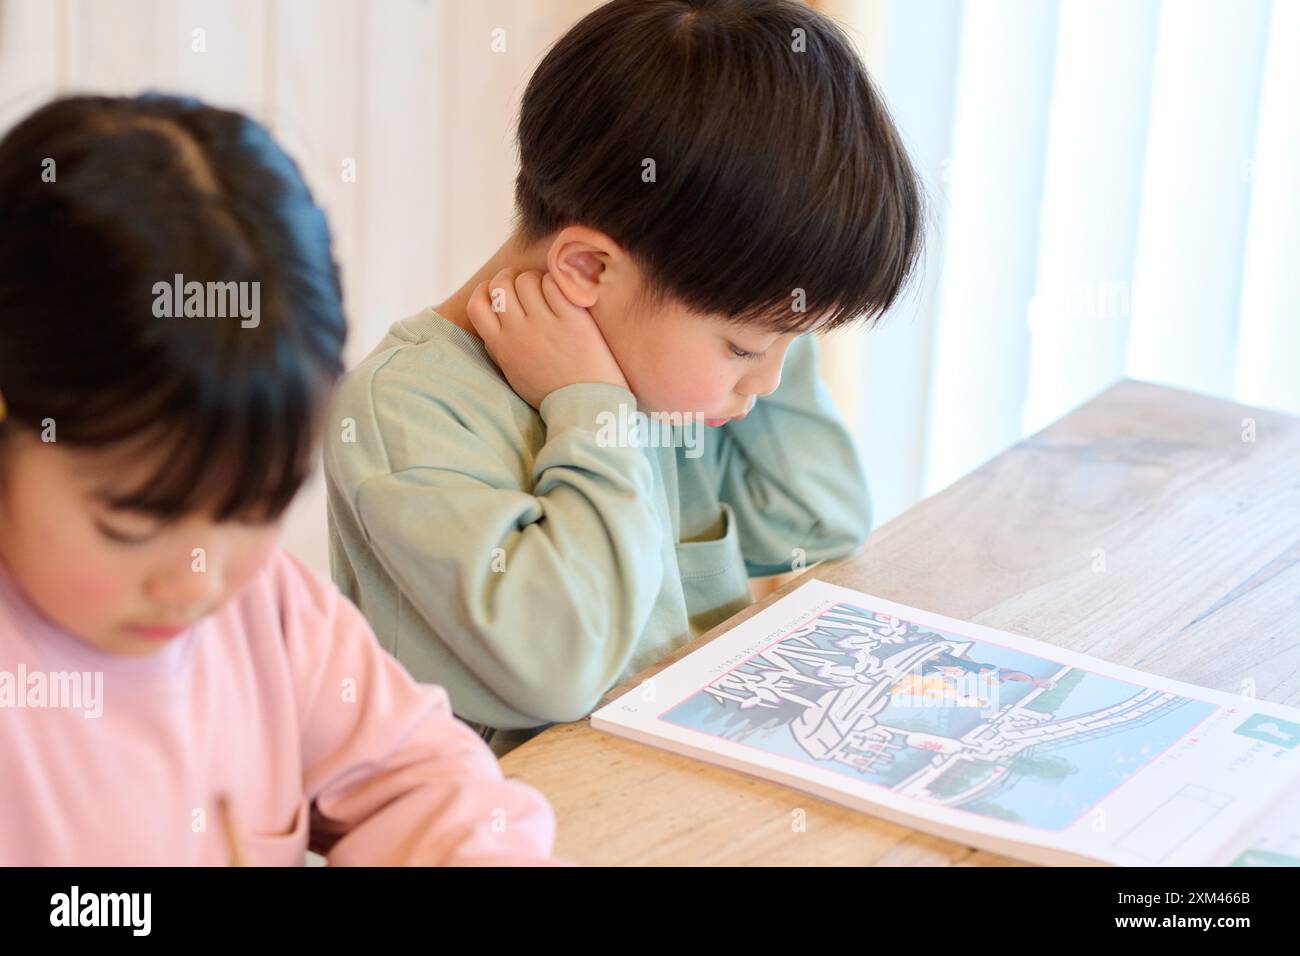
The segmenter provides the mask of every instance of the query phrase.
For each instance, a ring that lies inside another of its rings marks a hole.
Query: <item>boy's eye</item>
[[[744,350],[729,342],[729,347],[733,354],[740,358],[747,359],[754,359],[760,357],[761,353]]]

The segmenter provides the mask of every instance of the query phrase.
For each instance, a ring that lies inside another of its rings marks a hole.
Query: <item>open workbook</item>
[[[1005,855],[1045,864],[1181,865],[1300,865],[1300,710],[1160,678],[1028,638],[900,605],[826,582],[811,581],[593,713],[592,727],[788,785],[887,819]]]

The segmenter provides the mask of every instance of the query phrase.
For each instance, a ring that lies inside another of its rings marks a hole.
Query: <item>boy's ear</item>
[[[611,278],[611,268],[623,252],[613,240],[597,230],[579,226],[568,226],[559,231],[551,243],[548,253],[547,268],[561,291],[570,302],[582,308],[591,308],[608,291]]]

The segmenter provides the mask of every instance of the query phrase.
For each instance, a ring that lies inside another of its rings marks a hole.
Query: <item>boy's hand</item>
[[[467,305],[467,316],[515,392],[536,409],[552,391],[576,383],[604,383],[627,387],[626,379],[589,312],[567,300],[550,274],[508,268],[475,288]]]

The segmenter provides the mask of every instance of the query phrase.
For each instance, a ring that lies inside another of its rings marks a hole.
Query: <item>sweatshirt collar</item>
[[[428,308],[415,315],[399,321],[397,325],[406,336],[421,342],[436,339],[447,341],[468,355],[477,363],[499,377],[500,371],[489,355],[483,342],[480,338],[442,316],[432,308]]]

